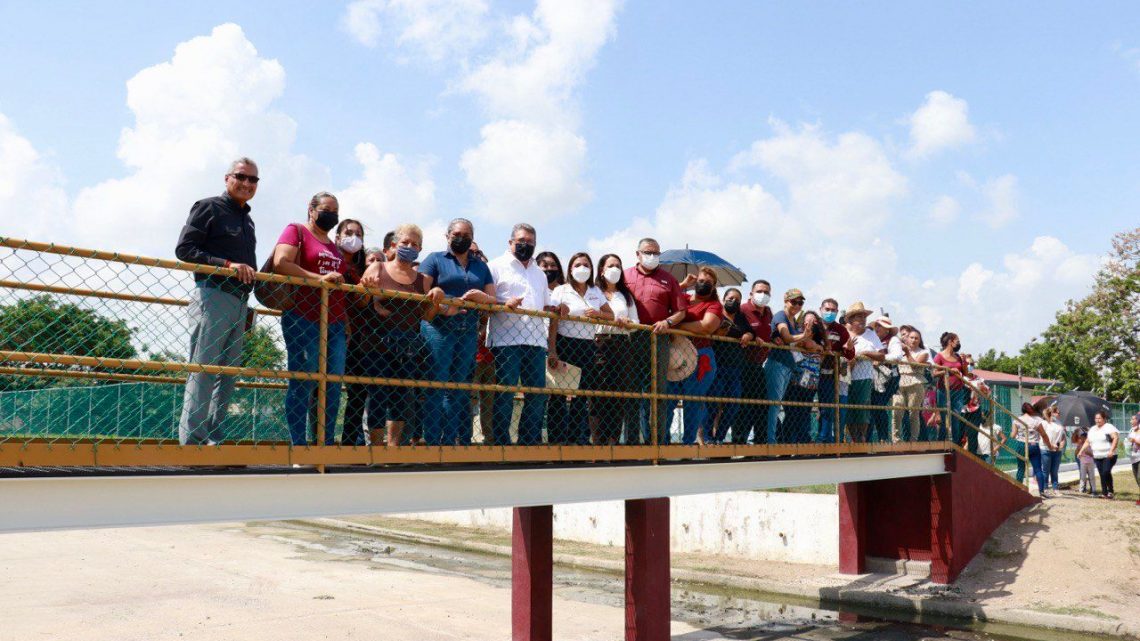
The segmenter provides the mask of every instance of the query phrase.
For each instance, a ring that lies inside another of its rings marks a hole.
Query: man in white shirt
[[[506,312],[495,312],[490,316],[486,344],[494,356],[495,371],[498,384],[540,388],[545,386],[548,326],[546,318]],[[536,242],[536,230],[526,223],[514,225],[506,253],[487,263],[494,282],[497,302],[511,309],[542,310],[552,309],[546,275],[533,259]],[[541,443],[546,394],[526,394],[518,428],[518,445],[533,445]],[[493,437],[495,445],[509,445],[514,393],[497,393],[494,403]]]

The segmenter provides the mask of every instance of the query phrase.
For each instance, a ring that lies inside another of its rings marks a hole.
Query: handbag
[[[281,311],[291,310],[294,305],[294,296],[297,286],[290,284],[257,280],[255,284],[254,291],[255,298],[264,307]],[[274,274],[273,255],[272,252],[258,272],[267,274]],[[298,248],[299,252],[303,244],[304,235],[298,227],[297,231],[299,244]],[[295,223],[290,223],[290,226],[300,227]]]
[[[887,391],[893,379],[898,379],[900,375],[897,365],[891,365],[873,364],[873,384],[875,392],[883,393]]]
[[[696,348],[690,340],[684,336],[673,334],[670,338],[670,344],[667,375],[667,381],[678,382],[686,379],[696,370],[698,362],[698,356]]]
[[[811,390],[817,389],[820,378],[820,371],[821,359],[815,355],[804,355],[796,364],[796,368],[793,379],[794,384],[804,389]]]
[[[547,388],[563,390],[576,390],[580,388],[582,368],[561,360],[557,367],[551,368],[548,362],[546,372],[546,384]]]

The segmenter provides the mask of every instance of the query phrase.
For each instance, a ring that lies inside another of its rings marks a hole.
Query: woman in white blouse
[[[599,389],[617,392],[633,392],[636,386],[632,382],[648,377],[649,358],[636,358],[631,343],[631,329],[609,325],[599,325],[596,337],[598,354],[595,378]],[[597,420],[598,444],[617,444],[622,437],[627,445],[642,443],[639,421],[639,402],[635,400],[607,397],[594,397],[593,401],[593,413]],[[594,283],[604,295],[614,316],[614,320],[621,325],[639,324],[639,319],[633,296],[625,281],[622,260],[615,254],[606,254],[599,259]]]
[[[1051,450],[1053,446],[1044,427],[1044,422],[1038,411],[1032,404],[1023,403],[1022,408],[1023,414],[1015,420],[1013,427],[1014,438],[1013,449],[1023,456],[1027,451],[1033,474],[1038,486],[1039,494],[1042,498],[1046,498],[1046,483],[1044,470],[1042,466],[1041,447],[1042,443]],[[1017,478],[1019,482],[1024,478],[1024,463],[1019,458]],[[1027,441],[1028,447],[1024,446]]]
[[[1094,415],[1095,425],[1088,430],[1087,438],[1080,451],[1091,451],[1101,480],[1102,498],[1114,499],[1114,488],[1112,472],[1117,460],[1116,452],[1119,440],[1119,430],[1109,422],[1109,412],[1105,410],[1099,410]]]
[[[580,389],[595,389],[596,353],[595,337],[598,325],[587,322],[564,319],[553,319],[550,324],[549,335],[548,365],[552,368],[562,367],[562,362],[581,368]],[[606,297],[600,289],[593,285],[593,264],[588,254],[580,251],[571,257],[567,265],[566,283],[555,287],[551,294],[552,305],[566,307],[569,316],[608,320],[613,320],[614,316]],[[590,444],[588,424],[588,398],[575,395],[570,403],[562,425],[548,425],[549,443],[585,445]],[[550,396],[550,402],[565,402],[565,396]]]

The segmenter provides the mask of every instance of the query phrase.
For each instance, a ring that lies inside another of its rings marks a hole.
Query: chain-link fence
[[[754,457],[947,450],[955,443],[980,452],[975,436],[988,422],[973,415],[965,400],[974,387],[956,374],[920,363],[873,361],[830,343],[826,324],[816,342],[837,351],[813,351],[762,342],[735,330],[728,316],[704,327],[699,317],[663,333],[617,312],[638,308],[628,289],[582,284],[500,297],[495,304],[476,302],[481,297],[447,298],[434,291],[411,266],[399,262],[356,265],[347,282],[369,273],[371,287],[258,273],[254,282],[242,283],[237,270],[0,238],[0,465],[376,464],[394,462],[492,462]],[[499,272],[498,279],[523,286],[526,274]],[[1008,416],[981,390],[986,412]]]

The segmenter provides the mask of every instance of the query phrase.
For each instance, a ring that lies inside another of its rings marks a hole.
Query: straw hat
[[[845,313],[846,318],[850,319],[854,316],[866,316],[870,314],[872,310],[868,310],[861,301],[857,301],[848,307]]]

